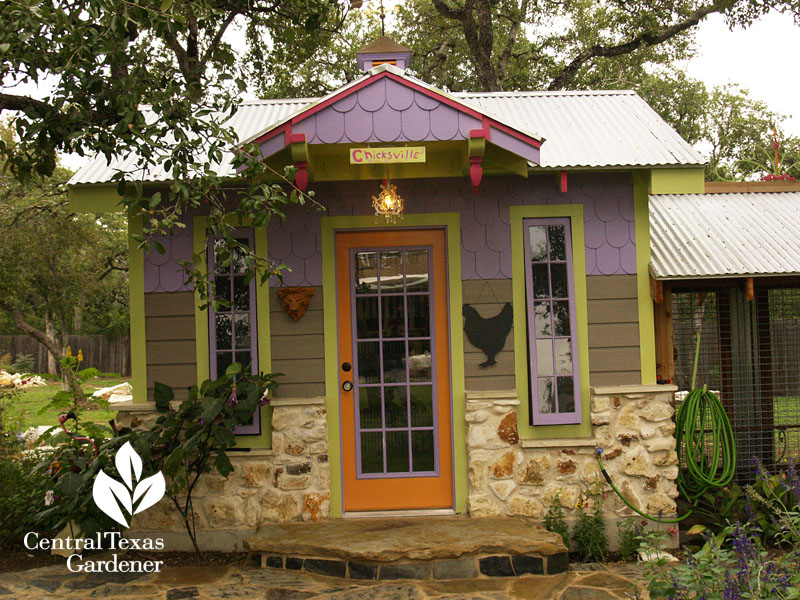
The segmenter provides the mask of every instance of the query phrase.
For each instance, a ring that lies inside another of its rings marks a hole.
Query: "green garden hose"
[[[650,520],[662,523],[678,523],[692,514],[702,496],[710,489],[727,485],[733,478],[736,461],[736,451],[731,424],[719,398],[705,387],[695,388],[700,340],[698,333],[691,391],[682,402],[677,414],[675,439],[679,462],[677,485],[684,498],[693,505],[684,516],[666,519],[649,515],[633,506],[613,483],[601,460],[602,448],[596,448],[597,461],[606,480],[613,490],[631,510]]]

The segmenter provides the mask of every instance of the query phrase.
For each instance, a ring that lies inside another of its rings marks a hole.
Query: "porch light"
[[[402,217],[404,206],[404,199],[398,194],[396,185],[392,184],[389,178],[380,185],[381,191],[378,196],[372,196],[373,201],[372,205],[375,211],[375,215],[384,217],[388,223],[395,223],[398,217]]]

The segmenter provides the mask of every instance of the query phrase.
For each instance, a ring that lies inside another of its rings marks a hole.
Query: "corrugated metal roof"
[[[744,193],[659,195],[650,195],[651,271],[654,277],[661,279],[678,278],[682,279],[735,276],[753,276],[800,273],[800,192]]]
[[[523,132],[536,132],[535,136],[547,139],[541,147],[540,169],[703,165],[703,158],[658,116],[634,91],[618,91],[505,92],[489,93],[453,93],[448,95],[469,103],[482,112]],[[245,102],[231,121],[241,140],[249,139],[298,112],[317,99],[290,99]],[[118,168],[130,169],[136,164],[135,156],[108,165],[101,155],[79,170],[70,181],[72,185],[108,182]],[[163,170],[155,170],[147,176],[149,181],[164,181],[170,178]],[[228,164],[220,167],[220,174],[229,175],[234,173]],[[416,78],[407,77],[417,83]]]

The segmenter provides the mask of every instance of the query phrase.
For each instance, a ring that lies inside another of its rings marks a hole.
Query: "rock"
[[[493,464],[489,466],[489,471],[492,476],[497,479],[501,478],[508,477],[512,474],[516,457],[514,452],[510,451],[505,454]]]
[[[0,388],[6,387],[11,388],[9,387],[14,387],[14,381],[11,375],[4,371],[0,371]]]
[[[290,475],[279,477],[279,487],[283,490],[302,490],[306,489],[310,486],[312,477],[307,474],[302,475]]]
[[[640,417],[645,420],[653,422],[662,421],[670,418],[675,410],[668,404],[661,402],[650,401],[640,410]]]
[[[467,443],[467,447],[473,449],[478,448],[491,449],[508,448],[507,444],[498,438],[496,428],[492,426],[492,422],[488,421],[479,425],[472,425],[468,427]]]
[[[489,416],[488,412],[484,410],[477,410],[479,411],[470,412],[465,416],[465,420],[469,423],[482,423],[488,420]]]
[[[653,457],[653,463],[658,466],[665,466],[674,465],[678,463],[678,456],[676,451],[672,450],[669,451],[656,453]]]
[[[594,413],[606,412],[610,410],[610,404],[608,396],[593,396],[591,399],[591,412]]]
[[[259,520],[259,524],[272,521],[277,521],[282,522],[296,520],[301,517],[301,508],[299,498],[292,494],[284,494],[274,490],[266,490],[261,495],[258,501],[262,510],[261,518]]]
[[[614,459],[618,457],[622,454],[622,449],[619,447],[617,447],[612,450],[606,453],[602,453],[601,459],[605,461],[609,461]]]
[[[306,462],[290,464],[286,466],[286,470],[287,474],[295,476],[310,473],[312,469],[312,466],[310,462],[306,461]]]
[[[502,512],[498,505],[486,494],[473,494],[468,496],[468,512],[471,517],[493,517],[500,516]]]
[[[539,519],[543,517],[546,512],[542,503],[538,499],[515,495],[511,499],[508,503],[508,508],[509,514],[514,515],[530,517]]]
[[[242,467],[241,474],[243,483],[245,486],[252,487],[265,486],[269,481],[271,474],[269,465],[262,463],[247,463]]]
[[[330,493],[309,493],[304,495],[303,502],[303,508],[302,517],[304,521],[312,521],[317,522],[328,519],[329,515]]]
[[[307,449],[307,446],[302,444],[296,444],[292,443],[286,445],[285,452],[292,455],[301,455],[305,453]]]
[[[505,501],[514,490],[516,488],[516,484],[511,480],[505,480],[495,481],[489,484],[489,486],[495,494],[501,501]]]
[[[487,484],[487,467],[485,461],[475,460],[468,460],[469,465],[468,474],[470,485],[473,490],[483,490]]]
[[[606,425],[609,424],[611,419],[610,412],[604,412],[602,413],[592,413],[591,417],[591,421],[594,426]]]
[[[636,509],[641,510],[642,506],[639,497],[635,493],[629,481],[624,480],[619,487],[622,494]],[[616,502],[622,506],[626,510],[630,510],[624,504],[621,499],[616,498]]]
[[[242,499],[234,496],[223,496],[207,501],[205,510],[209,525],[213,528],[233,528],[240,527],[243,522],[245,522],[244,503]]]
[[[612,445],[612,435],[610,427],[607,425],[603,426],[600,426],[595,429],[595,437],[599,446],[603,447],[607,447]]]
[[[549,475],[550,465],[550,460],[545,454],[529,461],[520,472],[519,481],[522,485],[542,485]]]
[[[109,397],[112,395],[119,395],[132,396],[132,390],[131,385],[127,382],[125,382],[120,384],[96,390],[92,395],[92,397],[99,398],[109,401]]]
[[[130,394],[120,394],[114,393],[109,396],[107,400],[110,404],[113,404],[127,402],[132,402],[134,397]]]
[[[504,441],[512,445],[517,444],[519,440],[519,436],[517,426],[517,419],[515,411],[506,415],[501,421],[497,431],[498,437]]]
[[[655,515],[663,514],[665,516],[675,515],[677,511],[677,507],[675,501],[664,493],[655,493],[647,496],[646,503],[647,501],[646,507],[648,514]]]
[[[664,437],[662,438],[655,438],[651,440],[646,440],[642,442],[647,449],[651,453],[666,451],[675,451],[675,439],[671,437]]]
[[[653,470],[647,459],[646,454],[643,449],[639,448],[637,450],[626,455],[623,462],[622,472],[628,475],[644,477],[650,477],[654,475]]]
[[[642,440],[650,439],[656,436],[658,432],[655,426],[649,425],[643,425],[640,429],[640,435]]]
[[[616,424],[618,428],[638,431],[640,426],[639,415],[635,404],[631,403],[622,408],[619,413]]]
[[[577,466],[577,461],[570,459],[566,460],[559,460],[557,464],[557,469],[560,475],[567,475],[575,473]]]
[[[663,559],[667,562],[679,562],[679,559],[667,552],[662,550],[652,550],[647,552],[643,551],[639,552],[639,560],[642,562],[653,562],[658,560]]]

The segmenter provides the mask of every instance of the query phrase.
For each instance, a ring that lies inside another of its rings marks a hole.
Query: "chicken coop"
[[[652,267],[660,293],[656,301],[657,364],[660,376],[678,386],[678,400],[691,388],[696,359],[696,386],[706,386],[718,395],[731,421],[737,450],[736,478],[742,483],[753,481],[758,461],[771,470],[800,459],[800,260],[799,229],[796,220],[800,211],[800,191],[773,192],[771,185],[730,185],[718,187],[719,193],[651,197],[653,256]]]

